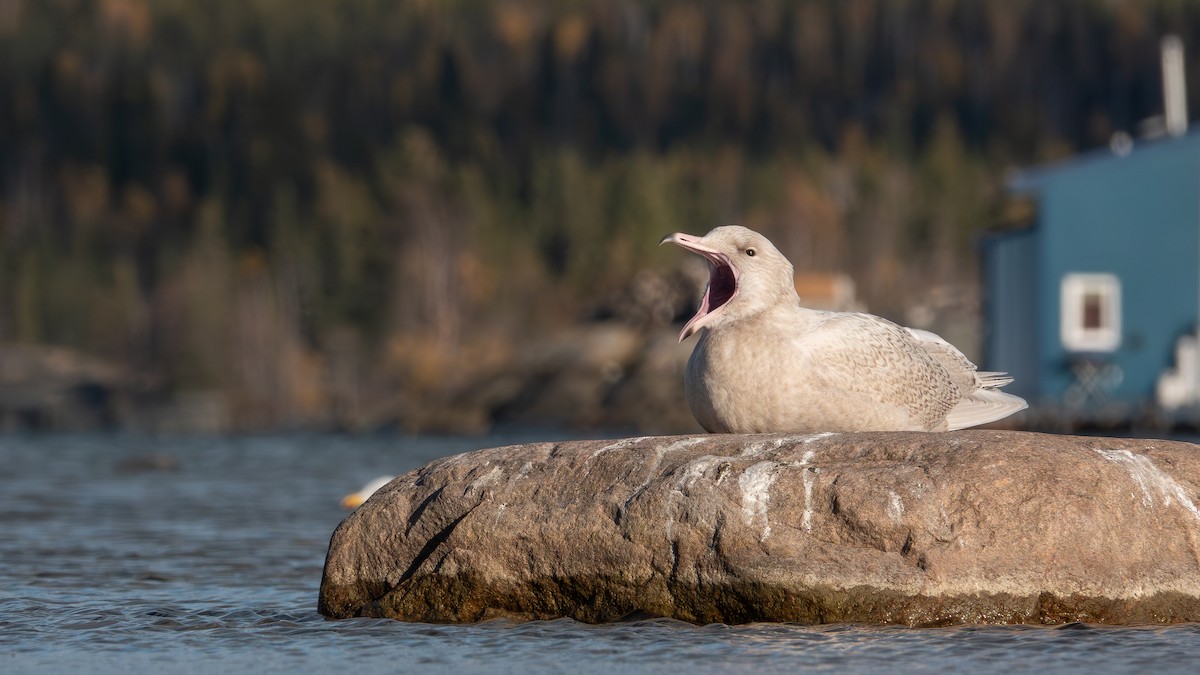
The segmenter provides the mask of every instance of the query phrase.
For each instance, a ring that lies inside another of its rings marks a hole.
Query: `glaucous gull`
[[[743,433],[841,431],[941,431],[961,429],[995,421],[1027,407],[1025,400],[998,390],[1013,379],[1003,372],[982,372],[956,348],[932,332],[903,327],[871,314],[822,311],[802,307],[795,288],[793,266],[763,235],[741,226],[718,227],[702,237],[677,232],[662,239],[705,257],[711,274],[698,312],[685,325],[678,340],[701,333],[686,367],[685,394],[694,417],[708,432]]]

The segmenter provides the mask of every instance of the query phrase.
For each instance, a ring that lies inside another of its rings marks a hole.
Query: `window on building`
[[[1121,345],[1121,294],[1120,281],[1115,275],[1106,273],[1072,273],[1063,276],[1061,288],[1061,338],[1064,346],[1068,351],[1083,352],[1112,352]]]

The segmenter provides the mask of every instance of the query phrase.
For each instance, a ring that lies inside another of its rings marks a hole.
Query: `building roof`
[[[1082,170],[1098,168],[1106,164],[1146,159],[1160,151],[1169,148],[1175,149],[1178,143],[1196,144],[1200,152],[1200,128],[1178,137],[1163,136],[1152,138],[1130,139],[1128,148],[1123,151],[1114,148],[1117,144],[1107,147],[1099,148],[1076,155],[1064,160],[1014,171],[1007,181],[1009,190],[1018,194],[1026,194],[1040,192],[1048,184],[1063,176]]]

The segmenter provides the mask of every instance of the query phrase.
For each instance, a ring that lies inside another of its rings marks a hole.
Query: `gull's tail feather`
[[[992,389],[1002,387],[1014,381],[1014,378],[1006,372],[976,372],[981,388]]]
[[[951,410],[946,419],[947,429],[952,431],[984,424],[1001,419],[1028,407],[1025,399],[996,390],[988,384],[989,388],[981,389],[969,395]]]

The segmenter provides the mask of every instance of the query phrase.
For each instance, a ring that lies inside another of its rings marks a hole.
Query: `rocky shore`
[[[260,432],[286,430],[365,432],[395,429],[409,433],[484,434],[497,427],[533,425],[550,428],[585,429],[624,429],[639,433],[683,433],[701,430],[683,403],[683,371],[693,344],[677,344],[676,329],[639,327],[614,320],[577,325],[515,345],[494,346],[502,354],[483,360],[470,353],[462,354],[426,383],[417,377],[396,375],[351,378],[354,384],[341,387],[318,378],[309,384],[323,402],[312,409],[268,414],[238,391],[220,389],[176,390],[151,377],[137,376],[112,364],[68,349],[0,345],[0,430],[82,430],[103,428],[130,431],[202,433]],[[411,355],[412,362],[442,363],[447,357],[434,358],[422,352]],[[288,397],[282,394],[268,403],[281,407]]]
[[[616,621],[631,616],[666,616],[693,622],[871,622],[923,626],[970,623],[1165,623],[1200,620],[1200,446],[1179,442],[974,430],[941,434],[893,433],[740,436],[704,435],[535,444],[485,450],[442,459],[395,479],[345,520],[332,536],[318,606],[326,617],[370,616],[434,622],[471,622],[500,616],[521,620],[569,617],[588,622]]]

